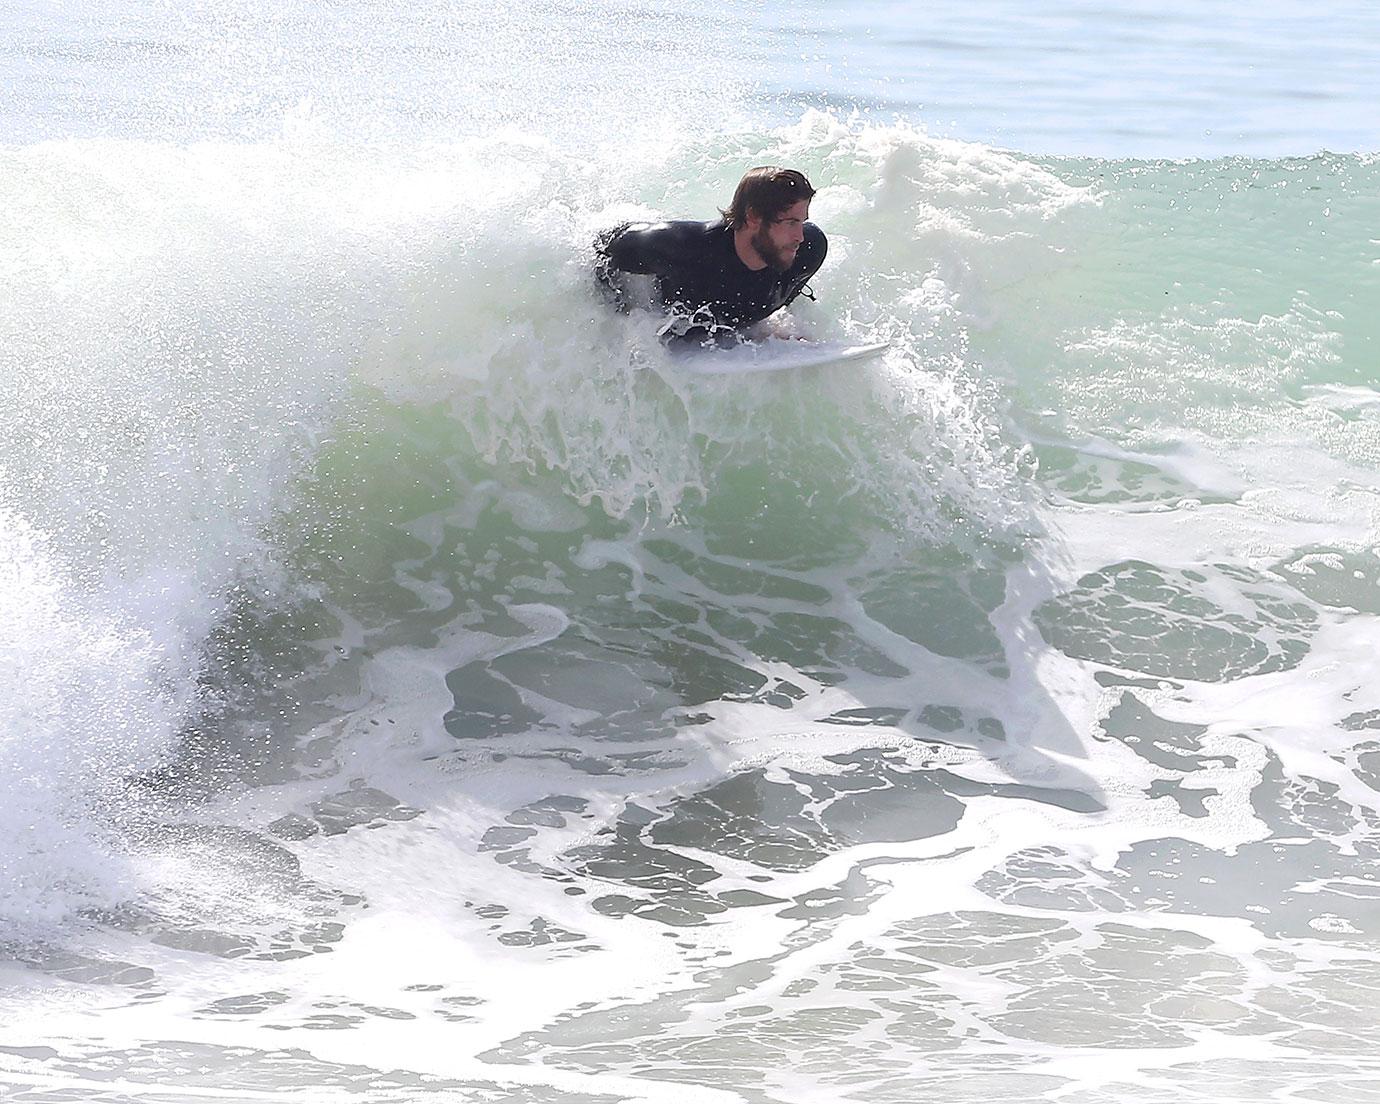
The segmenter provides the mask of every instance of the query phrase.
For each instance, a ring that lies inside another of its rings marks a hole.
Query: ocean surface
[[[174,5],[19,1],[0,10],[0,1098],[25,1104],[301,1101],[311,1104],[789,1104],[1038,1101],[1078,1104],[1380,1101],[1380,18],[1373,3],[763,3],[200,0]],[[867,365],[728,379],[678,372],[646,316],[613,316],[592,291],[588,244],[600,228],[634,217],[711,217],[746,168],[766,162],[805,170],[830,256],[791,325],[818,338],[892,342]]]

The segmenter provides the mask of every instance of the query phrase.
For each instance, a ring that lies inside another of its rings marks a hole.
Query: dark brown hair
[[[751,168],[741,179],[735,191],[729,209],[720,211],[726,224],[735,229],[746,225],[749,210],[755,211],[764,220],[771,221],[801,200],[809,201],[816,193],[807,178],[800,171],[772,166]]]

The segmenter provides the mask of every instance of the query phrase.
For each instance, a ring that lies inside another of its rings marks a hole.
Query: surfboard
[[[749,342],[723,349],[693,349],[677,351],[674,356],[677,366],[696,374],[715,375],[736,375],[785,371],[863,361],[877,357],[890,347],[890,343],[853,344],[842,342],[794,340],[778,338],[769,338],[758,342]]]

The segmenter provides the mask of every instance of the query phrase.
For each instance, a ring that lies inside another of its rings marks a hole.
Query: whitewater
[[[856,1101],[1380,1101],[1380,571],[1380,15],[1365,4],[1017,5],[555,3],[137,4],[12,4],[0,17],[0,1093],[12,1101],[165,1104],[200,1101],[786,1104]],[[867,364],[729,379],[678,372],[649,316],[610,313],[590,280],[591,241],[620,220],[711,217],[748,166],[804,170],[830,255],[790,322],[802,335],[891,346]]]

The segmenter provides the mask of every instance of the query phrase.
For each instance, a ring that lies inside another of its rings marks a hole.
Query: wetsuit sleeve
[[[616,244],[629,231],[631,224],[624,223],[611,229],[601,232],[594,241],[595,262],[593,272],[604,296],[618,311],[626,313],[632,304],[632,297],[620,276],[626,269],[614,259],[615,251],[621,256],[623,249]]]
[[[627,276],[652,276],[662,278],[682,276],[703,263],[699,239],[703,237],[703,224],[675,222],[654,224],[640,223],[623,224],[601,234],[595,241],[595,275],[607,295],[619,310],[625,311],[647,295],[637,291]]]
[[[795,300],[822,265],[827,254],[828,246],[826,234],[812,223],[807,223],[804,229],[804,238],[796,264],[797,272],[792,274],[792,283],[782,306],[787,306]]]

